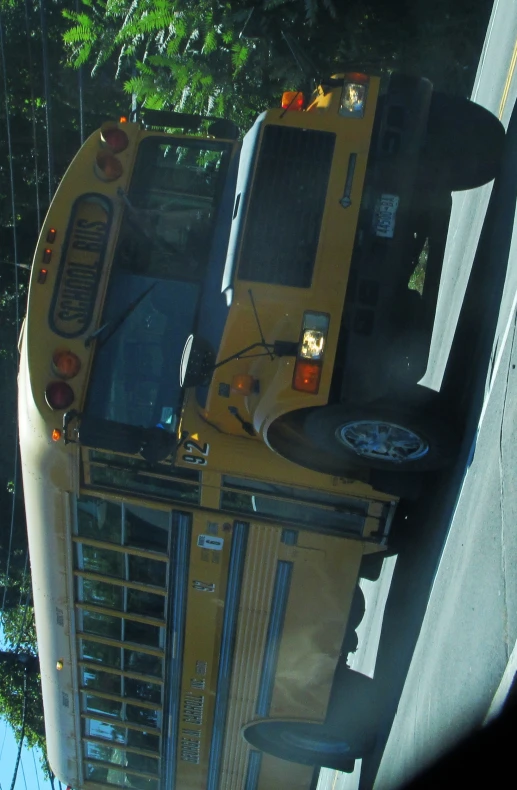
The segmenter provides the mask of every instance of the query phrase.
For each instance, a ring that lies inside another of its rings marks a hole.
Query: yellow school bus
[[[264,113],[241,143],[233,124],[170,113],[141,122],[109,122],[89,138],[73,160],[54,197],[36,249],[29,292],[28,311],[20,339],[19,400],[20,441],[49,762],[58,779],[75,788],[168,788],[265,790],[314,787],[320,764],[347,770],[372,746],[374,699],[368,680],[346,668],[365,603],[357,586],[359,575],[373,575],[386,548],[403,470],[431,466],[449,452],[435,415],[426,414],[425,431],[415,419],[404,422],[393,398],[377,413],[360,387],[379,387],[377,401],[384,395],[381,351],[367,365],[368,344],[378,331],[360,311],[385,305],[381,286],[353,275],[365,264],[365,249],[385,248],[385,265],[402,249],[398,231],[407,233],[408,182],[421,176],[415,153],[404,178],[373,153],[387,145],[386,157],[408,157],[423,136],[432,90],[425,80],[394,80],[380,99],[379,80],[355,74],[333,78],[306,101],[298,92],[283,97],[284,107]],[[333,706],[338,681],[349,702],[344,713]],[[399,123],[399,148],[387,132]],[[406,364],[397,385],[408,385]],[[388,179],[375,191],[379,171]],[[354,331],[362,341],[352,354]],[[363,374],[351,375],[362,358]],[[350,294],[354,277],[358,303]]]

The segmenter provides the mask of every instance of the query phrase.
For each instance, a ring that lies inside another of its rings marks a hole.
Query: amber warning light
[[[281,105],[283,110],[290,111],[302,111],[305,106],[305,97],[303,93],[299,91],[287,91],[283,93],[282,98]]]

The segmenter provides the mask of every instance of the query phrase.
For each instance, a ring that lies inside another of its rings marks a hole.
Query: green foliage
[[[24,668],[16,664],[10,664],[0,663],[0,706],[3,716],[19,738],[21,731],[24,690]],[[44,723],[40,681],[39,673],[28,674],[27,712],[26,716],[25,737],[28,747],[38,747],[45,752]]]

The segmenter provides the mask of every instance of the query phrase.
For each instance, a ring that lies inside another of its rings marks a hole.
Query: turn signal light
[[[100,151],[97,155],[95,169],[96,175],[101,179],[107,181],[113,181],[119,178],[123,172],[123,168],[121,163],[110,151]]]
[[[70,379],[77,375],[81,367],[81,362],[78,356],[69,350],[61,350],[55,352],[52,359],[52,365],[54,373],[63,379]]]
[[[118,128],[118,126],[107,126],[101,128],[101,139],[102,143],[110,148],[113,153],[119,153],[125,150],[129,144],[129,140],[126,132]]]
[[[61,430],[57,429],[53,429],[51,436],[52,441],[56,442],[60,440],[62,435],[62,434]]]
[[[312,362],[307,362],[302,359],[298,359],[295,364],[293,379],[293,389],[311,394],[317,394],[320,382],[322,369],[322,365]]]
[[[54,410],[62,410],[69,407],[74,400],[74,393],[71,387],[66,383],[62,381],[54,381],[49,384],[46,389],[45,394],[46,401],[50,408]]]
[[[257,391],[257,386],[258,382],[252,375],[237,375],[232,378],[231,391],[236,394],[249,395]]]
[[[282,109],[290,111],[300,111],[304,109],[305,103],[305,97],[303,93],[299,91],[287,91],[282,94],[282,99],[281,103]]]

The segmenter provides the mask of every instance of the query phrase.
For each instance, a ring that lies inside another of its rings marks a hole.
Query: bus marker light
[[[343,86],[339,110],[340,115],[351,118],[362,118],[364,114],[368,88],[368,79],[365,75],[354,73],[356,74],[345,75],[345,81]]]
[[[43,263],[47,264],[50,263],[52,255],[52,250],[48,248],[47,247],[44,251],[43,256]]]
[[[56,665],[56,669],[59,671],[61,671],[64,667],[64,661],[61,659],[57,661]]]
[[[257,386],[259,383],[252,375],[237,375],[233,376],[231,386],[231,391],[236,394],[249,395],[257,391]]]
[[[48,271],[46,270],[48,269],[40,269],[40,271],[38,275],[38,283],[42,284],[45,283]]]
[[[96,175],[101,179],[107,181],[113,181],[119,178],[123,172],[123,168],[121,163],[111,152],[107,151],[100,151],[97,155],[95,169]]]
[[[119,119],[119,123],[128,123],[128,118],[125,116],[121,116]]]
[[[46,239],[48,243],[53,243],[55,240],[57,233],[56,229],[51,227],[48,231]]]
[[[119,153],[125,150],[129,144],[129,140],[126,132],[116,126],[109,126],[109,127],[101,129],[101,140],[106,146],[110,148],[113,153]]]
[[[303,111],[305,104],[305,97],[303,93],[299,91],[285,91],[282,95],[281,105],[282,109],[290,111]]]
[[[61,350],[55,352],[52,359],[52,366],[55,374],[64,379],[70,379],[77,375],[81,367],[81,362],[78,356],[69,350]]]
[[[298,359],[295,365],[293,379],[293,389],[311,394],[317,394],[319,387],[321,376],[322,368],[321,364],[313,362],[308,362],[302,359]]]
[[[66,383],[62,381],[54,381],[48,385],[45,391],[45,395],[46,401],[49,407],[54,410],[62,410],[69,407],[74,400],[74,393],[71,387]]]
[[[52,441],[56,442],[60,440],[62,435],[62,434],[61,430],[57,429],[53,429],[53,430],[51,435]]]

